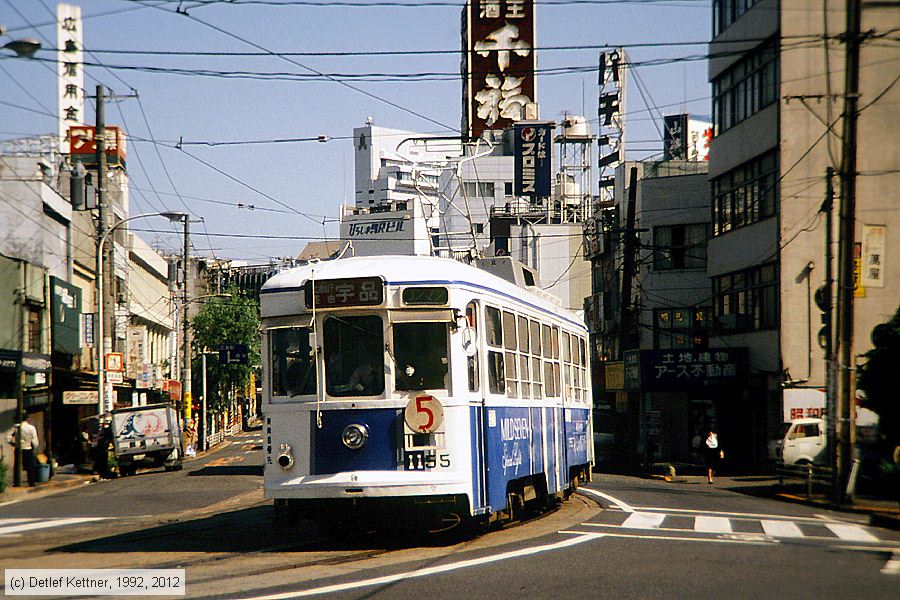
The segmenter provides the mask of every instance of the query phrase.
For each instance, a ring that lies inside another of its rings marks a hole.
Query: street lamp
[[[24,39],[14,40],[3,45],[2,48],[10,50],[16,53],[19,57],[30,58],[41,48],[41,43],[37,39],[31,38],[22,38]],[[0,25],[0,37],[6,34],[7,30],[4,26]]]
[[[105,382],[106,375],[105,354],[106,350],[104,326],[104,305],[105,296],[103,268],[104,264],[103,258],[104,254],[103,250],[106,239],[116,228],[125,223],[136,219],[162,215],[172,221],[188,220],[188,214],[179,212],[156,212],[154,213],[144,213],[120,220],[104,232],[98,240],[96,251],[96,270],[97,274],[96,283],[97,302],[98,340],[96,339],[98,367],[98,417],[104,413],[106,405]]]

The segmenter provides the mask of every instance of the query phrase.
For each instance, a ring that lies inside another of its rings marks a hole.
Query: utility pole
[[[837,448],[837,480],[839,487],[837,495],[840,503],[848,501],[847,492],[853,456],[855,397],[853,386],[853,329],[855,221],[857,153],[857,134],[861,8],[861,0],[846,0],[846,51],[840,192],[839,279],[838,314],[838,341],[837,374],[839,415],[835,414],[839,441]]]
[[[190,419],[192,414],[191,361],[191,332],[189,320],[189,290],[188,286],[190,279],[189,228],[190,216],[185,213],[184,220],[183,279],[183,302],[184,306],[183,321],[183,368],[182,372],[183,378],[183,416],[185,420]]]
[[[836,504],[839,500],[839,482],[837,478],[836,457],[836,428],[837,412],[836,408],[834,360],[833,354],[834,326],[833,310],[834,306],[833,251],[833,204],[834,196],[833,183],[834,169],[829,166],[826,170],[826,193],[819,212],[825,212],[825,276],[824,291],[820,308],[823,312],[823,321],[825,325],[824,347],[827,430],[826,445],[829,464],[832,468],[832,499]]]
[[[96,284],[98,306],[103,303],[102,310],[97,309],[97,318],[98,338],[95,343],[97,348],[98,390],[98,416],[106,412],[107,408],[106,395],[106,380],[105,359],[106,353],[111,351],[112,347],[107,348],[106,337],[113,324],[112,313],[107,302],[110,291],[114,291],[112,285],[115,280],[104,244],[102,242],[107,232],[108,218],[106,195],[105,115],[105,88],[101,85],[96,85],[95,134],[96,158],[98,164],[97,191],[98,211],[96,273],[98,280]],[[99,281],[99,277],[109,277],[110,281]]]

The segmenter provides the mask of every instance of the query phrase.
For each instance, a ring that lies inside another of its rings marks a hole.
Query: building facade
[[[737,450],[740,461],[759,465],[766,459],[766,440],[791,416],[819,415],[825,408],[826,368],[820,341],[821,319],[814,299],[816,290],[825,284],[826,254],[830,249],[835,278],[837,273],[842,114],[844,107],[846,45],[841,37],[847,25],[845,2],[802,0],[798,2],[715,0],[709,76],[713,91],[714,138],[710,146],[709,173],[711,187],[712,235],[708,250],[714,329],[710,344],[748,347],[751,379],[739,395],[745,422],[737,440],[722,439]],[[900,244],[900,214],[893,200],[900,178],[896,140],[900,129],[896,114],[900,91],[892,82],[900,50],[893,44],[878,44],[877,38],[900,20],[897,6],[868,4],[863,7],[859,90],[855,230],[859,275],[855,295],[853,357],[869,350],[872,327],[889,319],[897,309],[899,266],[884,250]],[[834,169],[833,231],[827,232],[824,206],[829,188],[827,169]]]

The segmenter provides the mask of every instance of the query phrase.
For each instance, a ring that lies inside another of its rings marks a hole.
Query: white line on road
[[[803,521],[813,522],[823,524],[822,518],[817,518],[797,516],[779,515],[760,513],[751,513],[687,509],[683,509],[659,507],[633,507],[633,510],[638,511],[685,513],[716,515],[725,515],[735,517],[743,517],[756,518],[760,517],[780,520]],[[840,523],[836,520],[835,523]]]
[[[758,545],[771,545],[780,543],[776,540],[725,539],[721,538],[697,537],[667,536],[649,534],[632,534],[606,533],[603,537],[613,537],[655,540],[707,542]],[[584,534],[585,532],[574,530],[563,530],[558,533],[577,534]]]
[[[578,488],[577,491],[581,493],[586,493],[598,496],[607,500],[622,511],[631,513],[635,510],[625,502],[614,497],[598,491],[588,488]]]
[[[84,518],[72,518],[58,519],[42,520],[38,522],[28,523],[0,528],[0,533],[7,534],[38,529],[42,529],[95,521],[104,519],[101,517],[88,517]]]
[[[877,542],[881,541],[862,527],[858,525],[841,524],[833,523],[826,523],[825,526],[841,539],[851,541]]]
[[[654,513],[649,513],[633,512],[622,524],[622,528],[645,529],[657,529],[666,517],[666,514]]]
[[[279,600],[298,597],[303,597],[356,589],[422,577],[489,563],[561,549],[603,537],[607,535],[587,532],[578,532],[578,537],[568,539],[555,543],[512,551],[496,555],[468,560],[391,575],[358,581],[263,596],[242,599],[244,600]]]
[[[767,520],[759,520],[765,533],[770,536],[790,538],[794,537],[799,538],[804,537],[803,533],[795,523],[789,521]]]
[[[891,559],[890,558],[881,570],[881,574],[891,574],[893,575],[900,574],[900,553],[895,551]]]
[[[729,519],[724,517],[710,516],[696,516],[694,530],[699,532],[714,533],[732,533],[733,531]]]

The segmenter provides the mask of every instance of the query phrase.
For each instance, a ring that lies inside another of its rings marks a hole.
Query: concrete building
[[[534,202],[514,195],[514,158],[511,130],[492,132],[493,144],[481,139],[465,146],[458,141],[368,125],[354,130],[356,166],[356,201],[354,207],[344,207],[341,219],[341,240],[350,242],[352,254],[429,254],[469,261],[480,256],[510,255],[538,271],[544,288],[559,298],[568,309],[583,311],[583,300],[590,290],[590,268],[583,258],[581,214],[566,204],[566,198],[581,200],[584,195],[591,199],[590,190],[581,190],[570,170],[558,174],[550,197]],[[558,161],[553,158],[553,173],[558,169]],[[582,119],[579,131],[587,129]]]
[[[709,344],[748,347],[751,373],[746,384],[734,392],[740,415],[731,416],[734,437],[721,439],[736,461],[755,465],[765,461],[766,439],[790,416],[819,414],[825,407],[825,365],[819,341],[820,315],[813,298],[816,290],[825,283],[826,219],[821,210],[827,192],[826,168],[840,172],[846,43],[841,37],[846,26],[845,2],[802,0],[792,2],[715,0],[709,78],[712,85],[715,136],[710,145],[709,175],[712,189],[712,235],[707,252],[715,327]],[[853,356],[859,356],[871,348],[870,333],[874,326],[889,319],[898,307],[900,266],[885,250],[900,245],[900,213],[894,200],[900,181],[898,153],[900,87],[894,85],[900,47],[872,42],[900,22],[900,8],[889,3],[864,4],[861,29],[865,34],[860,59],[857,171],[856,241],[860,244],[860,282],[855,295]],[[838,203],[835,199],[832,255],[837,257]]]
[[[696,462],[691,442],[710,415],[710,407],[728,394],[709,366],[716,351],[708,346],[710,300],[706,255],[709,226],[707,163],[700,161],[670,161],[627,162],[615,169],[615,203],[596,214],[585,238],[593,271],[593,292],[586,300],[586,320],[590,329],[595,396],[597,443],[601,466],[612,469],[629,469],[661,461],[676,463]],[[630,173],[636,171],[634,202],[631,206]],[[633,243],[624,240],[631,228]],[[633,225],[628,223],[633,210]]]

